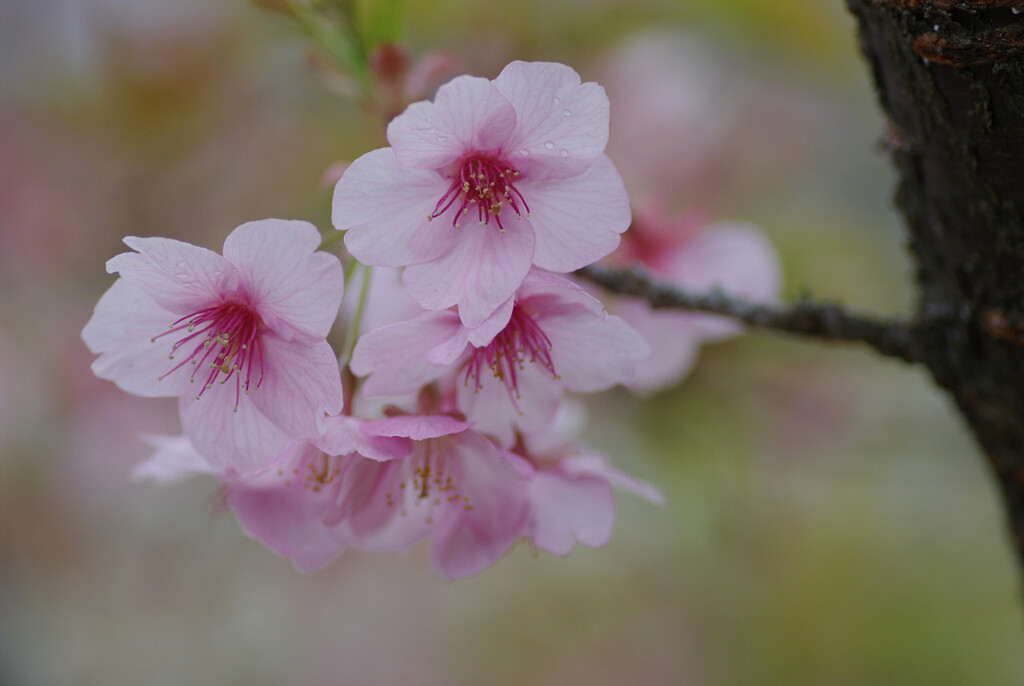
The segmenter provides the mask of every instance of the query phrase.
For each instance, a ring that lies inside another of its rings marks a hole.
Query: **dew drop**
[[[525,149],[520,149],[517,153],[519,156],[524,157],[528,157],[529,155],[529,151]]]
[[[187,266],[187,264],[185,260],[178,260],[176,264],[177,268],[181,269],[185,269]]]
[[[179,282],[184,283],[189,283],[191,279],[188,273],[184,272],[175,272],[175,277]]]
[[[448,137],[446,136],[436,136],[436,141],[440,143],[443,143],[448,141]]]
[[[560,104],[561,100],[556,96],[552,98],[553,105],[554,104]]]
[[[569,156],[569,152],[568,150],[563,148],[559,150],[559,156],[564,158]]]
[[[562,109],[561,113],[563,117],[568,117],[572,114],[571,110],[566,108],[567,109]]]
[[[552,150],[555,146],[553,142],[552,141],[548,141],[544,143],[544,148],[548,150]]]

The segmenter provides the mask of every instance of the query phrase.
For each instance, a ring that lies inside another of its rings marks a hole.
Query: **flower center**
[[[226,301],[186,316],[171,324],[170,329],[150,340],[155,343],[159,338],[176,334],[180,336],[173,344],[169,358],[174,361],[180,352],[185,357],[159,379],[188,366],[192,368],[190,380],[195,383],[197,376],[204,384],[197,395],[197,399],[217,381],[223,384],[234,378],[236,383],[236,412],[241,392],[258,389],[263,380],[264,362],[261,346],[262,319],[249,306],[235,301]]]
[[[458,507],[467,510],[473,510],[469,497],[460,493],[453,471],[445,454],[444,438],[439,439],[427,439],[416,443],[406,465],[404,466],[405,478],[399,482],[399,493],[385,492],[385,502],[388,508],[401,506],[400,515],[406,517],[409,513],[409,504],[414,508],[426,508],[421,514],[427,524],[433,524],[437,515],[443,514],[445,508]]]
[[[519,396],[519,372],[523,370],[526,362],[539,362],[554,378],[558,378],[551,355],[552,347],[551,341],[530,314],[516,304],[508,324],[487,346],[474,349],[465,369],[465,382],[468,386],[472,378],[478,391],[483,383],[481,374],[484,367],[489,367],[495,377],[503,382],[514,403]]]
[[[529,208],[523,196],[513,183],[520,173],[515,167],[506,161],[487,154],[474,154],[460,163],[457,162],[451,175],[451,183],[446,192],[437,203],[428,220],[440,217],[450,208],[458,204],[452,220],[453,228],[459,228],[462,215],[469,213],[471,206],[475,205],[480,225],[487,225],[493,215],[501,232],[505,231],[500,215],[507,204],[519,219],[523,213],[529,216]]]

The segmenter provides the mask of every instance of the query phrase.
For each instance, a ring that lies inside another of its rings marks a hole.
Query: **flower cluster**
[[[156,451],[136,475],[164,483],[194,473],[213,474],[224,486],[225,499],[246,532],[305,571],[323,566],[347,547],[395,552],[429,538],[435,571],[448,579],[473,575],[494,563],[520,539],[555,555],[566,555],[576,543],[596,547],[608,542],[615,516],[613,484],[660,503],[659,492],[612,469],[606,459],[566,437],[561,424],[567,393],[590,393],[649,379],[647,341],[622,318],[609,314],[593,294],[563,275],[612,254],[631,221],[629,198],[614,166],[606,156],[609,105],[603,89],[562,64],[514,62],[493,81],[462,75],[440,88],[433,102],[416,102],[387,126],[389,146],[355,159],[336,185],[332,216],[364,284],[343,301],[346,280],[338,257],[320,250],[321,234],[309,223],[271,219],[243,224],[228,236],[221,254],[169,239],[128,237],[129,249],[106,265],[120,277],[101,299],[82,336],[97,357],[93,371],[134,395],[178,397],[183,437],[148,437]],[[327,339],[340,315],[351,343],[339,358]]]

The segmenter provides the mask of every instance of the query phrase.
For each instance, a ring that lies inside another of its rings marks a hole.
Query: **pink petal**
[[[619,245],[620,235],[629,227],[631,220],[629,201],[624,185],[614,166],[606,156],[600,155],[581,176],[566,179],[537,182],[525,177],[519,188],[530,204],[530,219],[536,234],[535,266],[557,272],[569,272],[590,264],[612,252]]]
[[[404,458],[408,455],[411,449],[410,441],[404,438],[375,436],[363,430],[365,420],[339,415],[325,418],[325,430],[323,438],[315,441],[316,445],[327,454],[337,456],[355,453],[372,460],[383,462]]]
[[[161,307],[180,316],[192,313],[216,301],[222,292],[233,292],[237,278],[233,266],[220,255],[212,251],[176,240],[154,237],[142,238],[129,236],[123,240],[136,253],[122,253],[107,261],[107,272],[116,272],[151,298]]]
[[[354,455],[347,459],[340,488],[336,495],[337,507],[335,514],[337,525],[345,528],[351,544],[362,549],[378,551],[396,551],[403,550],[429,533],[430,527],[420,509],[412,506],[408,500],[409,496],[400,486],[404,477],[403,464],[399,461],[379,462]],[[390,501],[386,494],[392,494],[396,500]]]
[[[215,383],[198,399],[193,396],[183,396],[179,402],[179,411],[184,431],[199,453],[203,455],[217,473],[244,476],[255,474],[275,464],[294,440],[263,415],[244,392],[235,407],[236,389],[233,383]]]
[[[515,543],[526,512],[525,483],[512,466],[505,461],[489,441],[475,432],[466,432],[451,440],[451,459],[458,461],[459,471],[457,477],[458,489],[468,500],[461,510],[457,510],[458,518],[435,534],[432,549],[432,559],[435,572],[448,579],[463,578],[478,573],[500,559]]]
[[[467,431],[473,424],[447,415],[410,415],[385,418],[366,422],[363,430],[373,436],[397,436],[409,438],[417,441],[442,437]]]
[[[511,104],[487,79],[469,76],[461,76],[442,86],[438,91],[433,103],[425,102],[415,103],[390,123],[387,130],[388,139],[400,164],[418,169],[440,169],[454,162],[464,154],[475,151],[486,152],[500,148],[516,125],[516,114]]]
[[[614,486],[643,498],[656,505],[664,505],[664,497],[660,490],[650,484],[609,467],[605,458],[598,454],[580,454],[563,460],[558,464],[566,473],[583,474],[588,474],[608,481]]]
[[[615,517],[615,501],[609,482],[595,476],[560,473],[553,469],[547,470],[539,470],[529,484],[530,520],[526,534],[538,548],[557,555],[567,555],[577,542],[590,547],[604,546],[611,538]]]
[[[528,272],[534,253],[534,235],[532,225],[525,219],[516,219],[508,212],[508,218],[503,220],[506,231],[499,232],[493,220],[488,226],[469,225],[460,229],[459,241],[449,253],[433,261],[408,267],[403,276],[404,283],[411,296],[426,309],[439,310],[458,305],[461,319],[466,326],[472,328],[479,326],[509,299],[520,285]]]
[[[308,222],[267,219],[242,224],[227,237],[224,246],[224,256],[238,271],[242,288],[252,300],[264,322],[286,338],[291,337],[291,329],[307,337],[324,338],[332,326],[342,299],[344,280],[340,261],[333,255],[317,251],[322,238],[316,228]]]
[[[652,310],[645,302],[634,299],[624,299],[616,309],[623,319],[640,333],[651,348],[651,357],[636,361],[636,373],[629,385],[632,389],[641,393],[650,393],[678,381],[685,376],[696,362],[701,344],[707,339],[702,322],[708,320],[717,321],[717,318],[663,310]]]
[[[609,103],[603,87],[591,82],[581,84],[579,74],[563,64],[538,62],[532,63],[517,61],[508,65],[494,81],[495,87],[505,95],[516,109],[516,127],[505,147],[507,151],[528,151],[520,170],[536,178],[563,178],[581,173],[594,158],[603,152],[608,141],[609,119]]]
[[[244,531],[279,555],[289,558],[300,572],[310,572],[327,564],[343,551],[345,543],[339,529],[325,526],[322,519],[325,497],[305,488],[299,479],[289,484],[282,475],[271,484],[251,484],[243,481],[229,482],[226,488],[227,501]]]
[[[425,313],[413,320],[392,325],[361,335],[353,352],[350,366],[354,374],[361,376],[369,375],[362,388],[363,395],[370,397],[414,393],[425,384],[438,378],[446,370],[426,359],[427,351],[448,341],[457,339],[463,330],[457,314],[447,311]],[[465,349],[464,334],[460,348]]]
[[[552,355],[555,369],[565,387],[572,391],[588,393],[604,390],[618,383],[629,383],[634,373],[636,360],[646,358],[651,352],[641,335],[619,318],[610,316],[603,320],[583,311],[576,314],[542,319],[541,327],[552,342]]]
[[[478,326],[466,331],[468,342],[476,347],[483,347],[490,343],[508,324],[511,318],[515,304],[515,297],[511,297],[506,301]]]
[[[339,365],[336,355],[328,343],[322,340],[311,344],[286,340],[266,334],[260,342],[266,372],[258,388],[251,386],[249,396],[262,414],[293,438],[320,438],[324,429],[324,415],[341,413],[344,403]],[[232,379],[225,385],[233,387]]]
[[[546,316],[555,315],[563,311],[577,311],[580,306],[603,319],[606,315],[605,308],[601,301],[569,278],[540,269],[533,268],[527,276],[522,286],[517,292],[517,300],[526,306],[533,302],[532,309],[544,312]]]
[[[173,335],[161,338],[154,342],[153,337],[168,331],[168,327],[181,316],[161,307],[132,282],[120,277],[100,299],[91,318],[82,331],[82,338],[91,351],[101,355],[93,362],[92,370],[98,377],[112,381],[125,391],[145,397],[168,397],[190,392],[191,369],[184,369],[168,374],[178,362],[169,358],[175,339]]]
[[[379,266],[399,267],[431,260],[448,252],[460,237],[459,232],[443,219],[428,221],[428,217],[448,188],[450,182],[436,172],[408,168],[398,164],[391,149],[385,148],[372,151],[355,160],[335,188],[333,203],[332,221],[336,229],[346,231],[345,242],[347,248],[361,263]]]
[[[144,434],[139,437],[156,450],[152,457],[136,466],[132,472],[132,478],[141,481],[151,481],[160,485],[172,484],[196,474],[210,474],[215,472],[210,465],[195,449],[186,436],[171,436]]]

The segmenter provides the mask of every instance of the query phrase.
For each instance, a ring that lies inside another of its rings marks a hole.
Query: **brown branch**
[[[926,328],[913,321],[891,318],[883,318],[854,311],[836,302],[818,302],[805,299],[782,305],[749,302],[729,295],[718,289],[706,292],[693,292],[657,281],[639,269],[614,269],[595,263],[577,273],[615,293],[643,298],[654,308],[668,308],[702,312],[726,316],[755,327],[790,333],[826,341],[864,343],[881,354],[914,363],[921,362]]]

